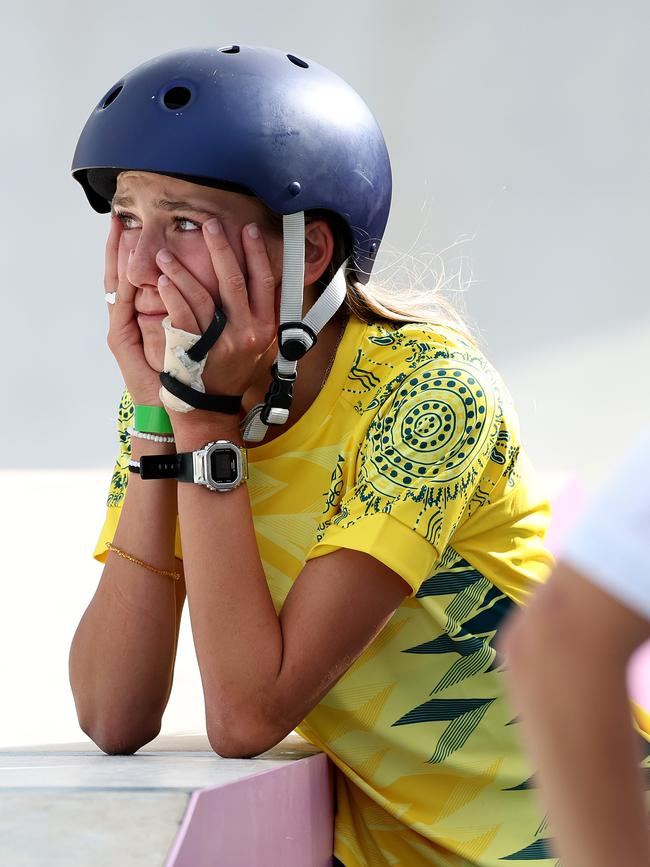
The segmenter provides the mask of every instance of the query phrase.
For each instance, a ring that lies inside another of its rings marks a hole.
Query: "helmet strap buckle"
[[[296,371],[280,374],[277,363],[273,363],[272,370],[272,380],[269,388],[265,396],[264,403],[260,416],[261,421],[265,424],[284,424],[288,417],[293,397],[293,388],[297,375]]]

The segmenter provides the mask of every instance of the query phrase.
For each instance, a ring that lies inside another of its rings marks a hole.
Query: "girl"
[[[517,419],[506,389],[459,319],[432,301],[427,308],[373,287],[368,280],[387,220],[391,193],[390,166],[382,134],[361,98],[336,75],[309,60],[260,47],[176,51],[153,59],[125,75],[96,106],[80,137],[71,169],[95,211],[112,213],[106,252],[105,291],[109,314],[108,342],[127,385],[119,409],[120,448],[95,557],[105,564],[100,584],[75,633],[69,662],[80,727],[107,753],[132,753],[157,735],[171,687],[179,623],[186,595],[204,691],[207,733],[213,750],[225,757],[253,756],[273,746],[294,729],[328,754],[336,767],[336,856],[343,865],[484,865],[553,860],[512,711],[506,700],[494,643],[504,616],[546,576],[551,560],[542,543],[549,515],[520,442]]]

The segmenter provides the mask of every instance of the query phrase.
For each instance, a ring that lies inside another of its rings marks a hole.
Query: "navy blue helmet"
[[[236,45],[225,48],[206,47],[168,52],[140,65],[117,81],[94,108],[80,136],[72,163],[72,174],[81,184],[92,207],[100,213],[108,213],[119,172],[128,169],[166,174],[202,184],[251,193],[280,215],[323,208],[340,216],[347,226],[351,245],[349,266],[360,282],[367,283],[387,222],[391,197],[391,169],[384,138],[371,112],[355,90],[334,73],[313,61],[271,48]]]

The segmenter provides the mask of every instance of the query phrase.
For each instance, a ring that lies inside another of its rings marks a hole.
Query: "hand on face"
[[[108,301],[109,323],[107,342],[119,366],[125,383],[135,403],[153,406],[162,406],[159,396],[160,385],[158,372],[152,368],[145,355],[142,334],[138,324],[135,306],[136,287],[130,283],[126,275],[127,265],[126,258],[120,255],[120,240],[122,233],[122,224],[117,217],[111,215],[111,226],[105,249],[104,291]]]
[[[281,279],[282,235],[267,225],[264,207],[250,196],[208,188],[178,179],[142,172],[122,172],[119,177],[113,206],[118,216],[113,218],[110,242],[113,270],[122,272],[122,329],[129,318],[131,330],[126,345],[112,337],[109,343],[120,347],[120,365],[130,391],[150,391],[153,386],[156,397],[147,402],[159,404],[159,373],[164,369],[165,333],[161,321],[168,313],[175,328],[201,335],[213,319],[216,303],[225,312],[229,323],[207,357],[203,377],[207,394],[244,394],[263,355],[272,347],[275,335],[275,285]],[[179,420],[187,421],[214,414],[195,410],[190,413],[172,413]],[[146,388],[137,389],[138,375],[146,380]],[[128,346],[133,356],[127,364],[124,358]],[[264,224],[265,242],[256,226]],[[160,312],[163,316],[142,316],[147,312]],[[217,231],[210,233],[215,215]],[[273,268],[267,254],[267,245],[272,254]]]
[[[233,249],[220,222],[213,217],[202,225],[203,235],[218,284],[221,305],[228,321],[222,333],[208,354],[202,377],[208,395],[242,395],[252,383],[258,363],[273,344],[276,328],[275,305],[275,281],[265,243],[258,226],[254,222],[243,227],[242,244],[249,276],[246,280]],[[158,292],[174,327],[196,334],[204,334],[214,317],[215,302],[211,294],[169,250],[160,250],[155,259],[162,273],[158,280]],[[173,421],[185,422],[180,413],[169,413]],[[195,414],[203,414],[198,409],[185,415],[188,423]]]

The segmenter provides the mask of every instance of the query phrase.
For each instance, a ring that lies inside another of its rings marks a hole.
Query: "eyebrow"
[[[207,210],[189,202],[176,200],[161,199],[153,204],[156,209],[168,211],[183,210],[189,210],[214,217],[215,210]],[[132,207],[134,203],[132,198],[124,196],[115,196],[112,201],[112,206]]]

